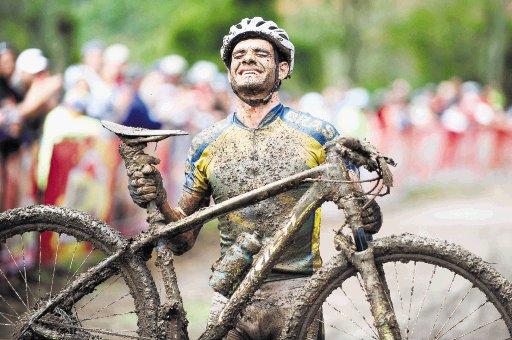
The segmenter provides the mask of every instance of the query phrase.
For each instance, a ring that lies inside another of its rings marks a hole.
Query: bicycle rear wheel
[[[125,242],[119,234],[104,223],[93,219],[87,214],[69,209],[50,206],[34,206],[26,208],[13,209],[0,214],[0,339],[11,338],[13,333],[25,324],[35,310],[41,306],[82,273],[124,246]],[[145,338],[154,337],[157,331],[158,295],[150,273],[143,258],[132,256],[97,276],[65,302],[39,319],[22,337],[27,339],[36,338],[62,339],[67,338]]]
[[[382,269],[389,289],[389,293],[401,331],[402,339],[509,339],[512,333],[512,285],[487,263],[458,246],[444,241],[434,240],[408,234],[380,239],[374,242],[375,263]],[[362,286],[360,278],[355,269],[339,255],[313,276],[305,289],[289,319],[286,334],[291,339],[304,339],[308,325],[313,321],[319,308],[323,309],[326,339],[350,338],[361,339],[378,338]]]

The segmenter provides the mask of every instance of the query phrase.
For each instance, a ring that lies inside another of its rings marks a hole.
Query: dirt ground
[[[463,177],[441,178],[426,185],[408,185],[404,184],[391,195],[380,200],[384,217],[384,224],[379,236],[384,236],[407,232],[430,237],[445,239],[460,245],[493,264],[507,279],[512,279],[512,268],[508,259],[512,244],[512,226],[511,222],[512,204],[512,179],[503,175],[486,177],[480,181],[466,182]],[[212,291],[207,285],[211,263],[217,258],[219,251],[217,231],[215,227],[207,227],[202,231],[196,244],[190,252],[176,259],[176,266],[183,297],[190,322],[189,331],[191,338],[196,338],[204,328],[209,308]],[[333,205],[328,204],[323,207],[322,217],[321,253],[324,261],[331,257],[334,252],[332,244],[333,229],[342,224],[343,216]]]

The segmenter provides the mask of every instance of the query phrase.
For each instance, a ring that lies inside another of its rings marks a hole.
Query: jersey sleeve
[[[189,152],[185,167],[185,178],[184,191],[199,193],[208,196],[211,190],[206,171],[211,156],[208,147],[208,143],[202,140],[201,136],[199,135],[193,139]]]
[[[320,132],[322,136],[322,146],[325,146],[326,143],[331,141],[335,139],[341,135],[336,128],[331,124],[322,120],[322,126]],[[345,166],[347,166],[348,170],[355,172],[359,177],[359,169],[347,159],[344,159]],[[325,160],[325,151],[322,147],[322,158],[319,164],[323,163]]]

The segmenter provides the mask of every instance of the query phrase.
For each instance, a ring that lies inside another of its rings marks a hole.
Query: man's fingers
[[[147,164],[143,166],[141,170],[142,173],[145,174],[145,175],[154,173],[157,170],[151,165]]]
[[[139,170],[138,170],[134,172],[131,177],[135,179],[142,178],[144,177],[144,174]]]
[[[135,180],[135,185],[140,186],[155,186],[156,188],[156,183],[154,179],[148,178],[140,178]]]
[[[157,158],[150,155],[144,154],[142,155],[140,155],[136,156],[136,160],[137,164],[153,164],[155,165],[160,163],[160,160]]]
[[[155,200],[157,196],[156,193],[150,193],[152,194],[147,194],[142,196],[146,202],[147,201]]]
[[[137,193],[142,194],[156,193],[157,189],[156,190],[156,186],[145,186],[137,189]]]

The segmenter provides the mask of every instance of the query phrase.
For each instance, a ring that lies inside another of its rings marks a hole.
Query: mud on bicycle
[[[131,240],[123,239],[114,229],[84,213],[66,208],[47,206],[36,206],[14,209],[0,214],[0,242],[3,256],[11,266],[0,268],[0,338],[32,339],[121,338],[160,338],[187,339],[187,321],[173,266],[173,255],[166,242],[168,238],[199,227],[208,220],[308,183],[309,188],[292,210],[286,223],[254,256],[252,266],[239,277],[232,277],[226,293],[230,298],[217,320],[208,326],[201,339],[219,339],[231,328],[237,317],[260,286],[290,239],[307,216],[325,201],[332,201],[346,214],[345,224],[339,226],[334,239],[337,255],[315,272],[297,296],[295,306],[290,312],[282,338],[293,339],[308,338],[308,326],[318,318],[320,308],[335,310],[337,319],[326,316],[320,320],[326,328],[339,332],[335,337],[395,339],[406,338],[509,338],[512,333],[512,285],[487,263],[457,245],[408,234],[368,240],[361,226],[362,198],[367,195],[374,199],[387,193],[392,185],[392,176],[388,166],[393,161],[383,156],[367,143],[340,138],[326,145],[326,162],[319,166],[264,186],[197,212],[176,222],[165,224],[154,202],[147,207],[149,229]],[[126,146],[132,148],[134,157],[128,161],[137,162],[146,145],[184,132],[172,130],[151,130],[128,128],[104,121],[105,127],[117,134]],[[348,175],[346,159],[377,175],[366,182],[375,184],[366,192]],[[165,298],[160,298],[153,276],[146,264],[154,247],[157,254],[156,265],[162,274]],[[53,250],[49,254],[27,247],[31,243],[38,244],[53,235]],[[413,275],[405,279],[397,273],[404,270]],[[347,312],[350,302],[355,312],[351,315]],[[345,301],[343,306],[335,306],[336,300]],[[360,288],[357,293],[349,291],[351,287]],[[364,305],[354,302],[358,296]]]

